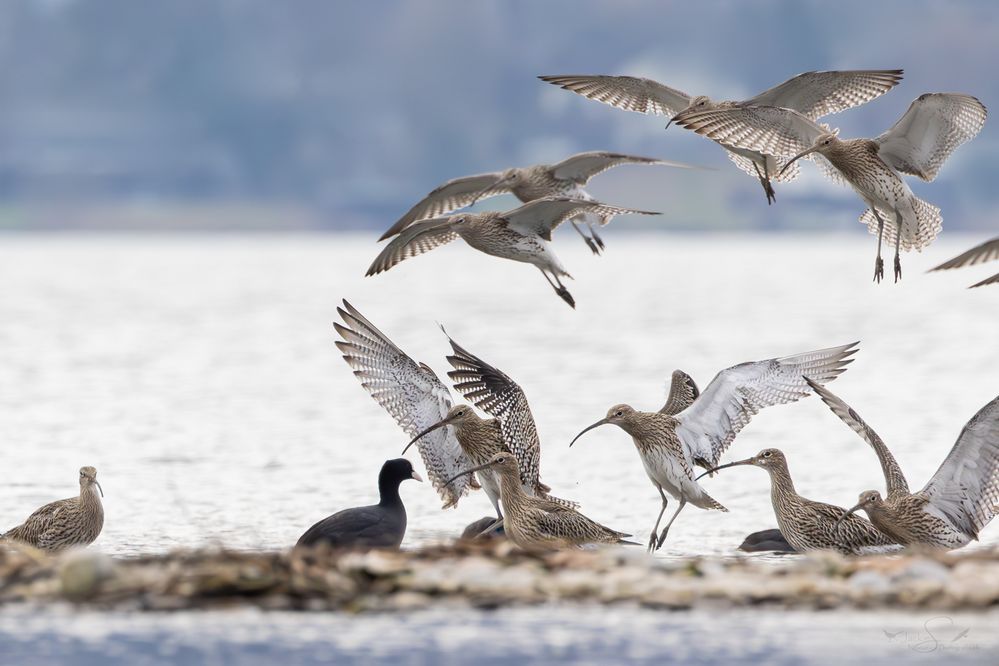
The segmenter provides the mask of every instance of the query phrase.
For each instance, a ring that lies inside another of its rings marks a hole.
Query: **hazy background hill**
[[[999,4],[988,2],[672,2],[624,0],[602,2],[222,0],[13,0],[0,6],[0,228],[379,228],[387,226],[415,200],[445,178],[539,161],[554,161],[579,150],[612,149],[693,162],[718,169],[702,173],[634,167],[612,171],[594,182],[593,193],[616,203],[669,211],[664,220],[630,222],[672,229],[855,229],[863,206],[852,193],[824,181],[809,164],[801,181],[778,188],[778,205],[767,207],[758,184],[735,169],[716,146],[676,127],[664,132],[664,119],[621,112],[541,83],[536,74],[617,73],[650,76],[694,94],[739,99],[809,69],[904,67],[906,78],[895,91],[867,106],[827,119],[847,136],[874,135],[886,129],[919,93],[958,90],[976,95],[991,108],[997,96]],[[999,229],[995,157],[999,136],[993,118],[975,141],[959,150],[934,184],[913,183],[913,189],[944,209],[946,229]]]

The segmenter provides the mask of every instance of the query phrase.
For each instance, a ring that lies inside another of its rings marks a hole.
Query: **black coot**
[[[774,528],[753,533],[747,536],[738,549],[747,552],[763,552],[767,551],[784,552],[796,552],[793,546],[788,542],[779,529]]]
[[[399,493],[399,484],[407,479],[423,480],[406,458],[385,461],[378,478],[380,501],[375,505],[346,509],[321,520],[306,531],[298,541],[297,546],[310,546],[325,543],[335,548],[398,548],[405,534],[407,523],[406,512]]]

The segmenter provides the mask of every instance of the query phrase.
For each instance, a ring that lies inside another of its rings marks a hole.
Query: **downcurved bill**
[[[695,481],[712,474],[720,470],[736,466],[747,465],[753,465],[753,458],[743,460],[729,463],[712,468],[702,473],[694,479]]]
[[[668,130],[668,128],[682,116],[686,112],[686,108],[678,113],[671,117],[664,129]]]
[[[445,418],[416,435],[406,446],[402,451],[402,455],[405,455],[409,448],[420,439],[431,432],[447,425],[452,421],[448,418]]]
[[[859,503],[843,513],[839,518],[834,525],[834,529],[838,529],[841,523],[848,517],[863,507],[863,503]]]
[[[574,439],[570,442],[569,447],[571,447],[582,435],[591,430],[608,423],[608,420],[605,418],[587,427],[579,433],[578,433]]]
[[[806,156],[816,151],[817,147],[813,146],[799,153],[790,159],[779,172],[776,177],[780,178],[783,174],[790,166],[793,163],[801,158]]]
[[[491,466],[491,463],[487,463],[473,468],[468,469],[457,474],[446,481],[445,481],[444,485],[447,486],[457,479],[475,472],[483,470]]]
[[[99,482],[95,480],[94,479],[94,484],[98,487],[100,494],[103,499],[104,495],[104,494],[101,486]]]

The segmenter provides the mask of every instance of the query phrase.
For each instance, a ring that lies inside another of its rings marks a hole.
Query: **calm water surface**
[[[455,245],[409,261],[379,277],[361,278],[377,246],[359,236],[3,236],[0,240],[0,429],[6,482],[0,486],[0,527],[14,526],[39,504],[75,493],[78,466],[96,465],[106,494],[106,528],[95,546],[114,556],[217,543],[244,549],[288,547],[313,522],[340,508],[376,500],[375,478],[383,460],[398,456],[407,438],[359,385],[333,345],[335,308],[345,296],[412,356],[444,373],[448,346],[436,323],[444,323],[457,341],[516,379],[527,393],[541,433],[543,477],[559,495],[580,501],[585,514],[645,540],[658,511],[658,494],[647,480],[629,437],[615,427],[598,428],[568,450],[570,438],[619,401],[652,411],[662,405],[669,372],[683,367],[704,387],[718,370],[736,363],[861,340],[861,351],[849,371],[832,386],[889,442],[914,486],[921,487],[940,463],[968,418],[999,392],[999,289],[964,289],[982,276],[972,270],[926,275],[924,270],[979,239],[970,237],[944,239],[923,255],[906,255],[902,283],[871,284],[873,240],[864,236],[746,237],[610,236],[606,256],[594,259],[569,230],[557,249],[576,280],[569,285],[579,304],[575,313],[558,299],[534,268],[493,259]],[[741,433],[725,459],[743,458],[771,445],[784,449],[802,495],[851,506],[860,490],[884,485],[874,454],[816,399],[764,411]],[[663,556],[730,553],[748,531],[775,526],[764,471],[737,467],[705,483],[731,513],[685,509],[662,552]],[[430,485],[407,482],[401,490],[411,518],[406,547],[450,537],[491,509],[482,492],[464,498],[457,510],[443,511]],[[999,527],[992,525],[981,534],[983,543],[999,542]]]

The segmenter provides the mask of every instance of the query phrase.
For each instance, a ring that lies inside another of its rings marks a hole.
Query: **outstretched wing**
[[[999,259],[999,237],[985,242],[930,270],[933,271],[944,270],[974,265],[997,259]]]
[[[501,217],[507,221],[510,228],[525,235],[536,235],[550,241],[552,231],[565,220],[581,213],[592,213],[605,219],[605,223],[615,215],[626,214],[657,215],[661,213],[612,206],[596,201],[566,198],[545,198],[529,202],[511,211],[503,213]]]
[[[728,146],[753,150],[758,152],[781,157],[790,157],[812,146],[816,138],[830,129],[826,126],[818,124],[794,110],[771,106],[758,106],[741,104],[682,114],[673,121],[679,125]]]
[[[593,151],[576,154],[552,166],[553,175],[556,179],[573,181],[582,184],[588,182],[590,178],[618,165],[627,164],[663,165],[681,168],[696,169],[700,167],[683,163],[646,157],[601,151]]]
[[[698,387],[692,378],[686,373],[678,369],[673,371],[668,396],[666,402],[659,412],[663,414],[674,415],[689,407],[700,394]]]
[[[443,419],[452,405],[449,391],[429,367],[410,358],[344,299],[343,307],[336,310],[345,324],[335,323],[334,327],[343,340],[335,343],[365,389],[392,417],[410,438]],[[468,492],[471,475],[465,475],[445,486],[446,481],[473,465],[462,451],[450,426],[433,431],[422,438],[416,443],[431,482],[444,501],[444,508],[456,505],[459,499]]]
[[[502,172],[493,172],[463,177],[451,180],[439,186],[416,204],[392,225],[378,240],[384,240],[399,233],[404,229],[417,221],[440,216],[470,205],[478,200],[492,197],[508,192],[510,188],[502,183]]]
[[[743,103],[750,105],[781,107],[792,109],[814,121],[827,114],[837,113],[873,100],[891,89],[902,80],[903,70],[887,70],[812,71],[803,73],[757,95]]]
[[[966,424],[952,449],[940,467],[920,493],[928,498],[930,503],[945,514],[958,528],[975,537],[999,511],[999,396],[985,406]]]
[[[691,97],[687,94],[659,83],[650,79],[626,76],[590,75],[545,75],[537,78],[588,98],[625,110],[646,114],[671,116],[688,107]]]
[[[888,164],[899,171],[917,176],[925,181],[932,181],[945,161],[956,148],[976,136],[984,125],[987,115],[987,108],[977,99],[968,95],[953,93],[926,93],[914,100],[904,115],[888,130],[875,140],[880,146],[878,155]]]
[[[909,488],[904,475],[896,460],[880,437],[851,407],[825,387],[809,378],[805,377],[806,382],[828,407],[847,425],[871,446],[878,457],[886,480],[887,497],[906,496],[910,494]]]
[[[970,286],[969,288],[974,288],[987,285],[995,284],[999,284],[999,274],[997,274]]]
[[[825,384],[843,372],[852,359],[847,358],[856,352],[859,342],[780,358],[740,364],[720,372],[691,406],[674,417],[679,423],[676,432],[691,455],[691,459],[700,458],[716,466],[720,457],[751,417],[765,407],[793,402],[810,394],[810,389],[803,376],[811,377],[816,383]]]
[[[420,255],[442,245],[446,244],[458,237],[452,226],[452,216],[446,216],[417,222],[406,228],[384,248],[375,259],[367,271],[366,276],[374,275],[388,270],[405,259]]]
[[[454,388],[471,402],[498,420],[504,442],[517,459],[523,484],[532,489],[537,488],[540,471],[540,443],[534,419],[525,395],[520,387],[504,373],[465,350],[448,336],[454,354],[446,358],[455,369],[447,373],[454,382]]]

